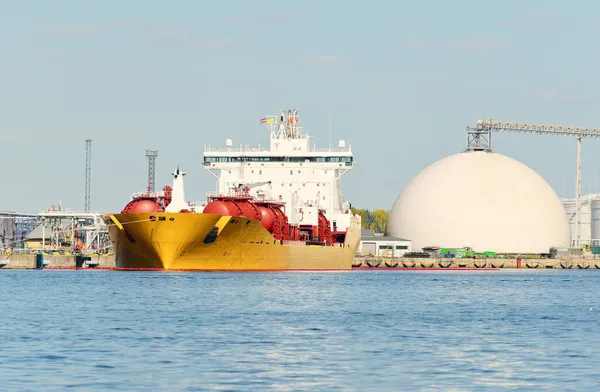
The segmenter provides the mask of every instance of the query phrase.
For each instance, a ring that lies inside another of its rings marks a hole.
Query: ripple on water
[[[600,288],[599,271],[587,270],[573,277],[561,271],[532,271],[479,274],[448,271],[434,274],[417,272],[293,273],[238,274],[230,273],[139,273],[68,271],[0,271],[2,310],[0,314],[0,386],[16,390],[200,390],[211,389],[358,390],[443,390],[451,387],[462,390],[507,389],[595,390],[600,371],[600,336],[595,332],[600,320],[596,295]]]

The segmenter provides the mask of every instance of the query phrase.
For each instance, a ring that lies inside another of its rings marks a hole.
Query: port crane
[[[491,132],[511,132],[544,135],[573,136],[577,138],[577,157],[576,180],[576,246],[580,246],[580,239],[581,233],[580,226],[581,220],[580,215],[581,199],[581,160],[582,138],[600,138],[600,128],[588,128],[573,126],[551,125],[495,121],[485,119],[478,121],[475,128],[467,127],[467,151],[491,151]]]

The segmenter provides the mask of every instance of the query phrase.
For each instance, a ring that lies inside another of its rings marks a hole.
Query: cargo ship
[[[301,129],[299,112],[282,109],[278,115],[264,117],[258,121],[268,127],[270,138],[269,149],[248,145],[235,149],[231,139],[227,139],[224,148],[205,148],[203,167],[217,178],[217,191],[207,195],[205,203],[186,202],[184,188],[184,172],[178,167],[173,173],[173,184],[162,188],[162,192],[155,192],[149,183],[148,191],[135,194],[120,213],[103,215],[116,255],[116,267],[122,269],[138,269],[226,271],[329,270],[350,270],[360,241],[361,217],[352,213],[351,204],[342,198],[341,177],[352,169],[355,164],[350,146],[340,139],[337,148],[316,149],[310,147],[310,136]]]

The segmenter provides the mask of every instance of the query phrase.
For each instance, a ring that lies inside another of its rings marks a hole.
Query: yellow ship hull
[[[352,217],[344,243],[334,246],[307,245],[303,243],[287,243],[276,240],[257,220],[211,214],[179,213],[131,213],[108,215],[104,217],[109,227],[109,234],[115,250],[117,268],[132,269],[194,270],[205,271],[263,271],[286,270],[341,270],[350,269],[360,241],[360,222],[358,218]]]

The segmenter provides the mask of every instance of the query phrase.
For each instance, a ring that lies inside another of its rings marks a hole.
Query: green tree
[[[381,209],[377,209],[372,211],[372,215],[376,218],[375,219],[381,228],[381,229],[385,231],[388,219],[388,211],[386,211]],[[374,223],[371,223],[372,229],[376,227]]]
[[[352,212],[361,216],[362,222],[362,229],[370,229],[375,230],[376,226],[374,222],[368,217],[367,209],[361,209],[352,207]],[[383,231],[387,224],[389,212],[385,210],[379,209],[371,210],[371,213]]]

